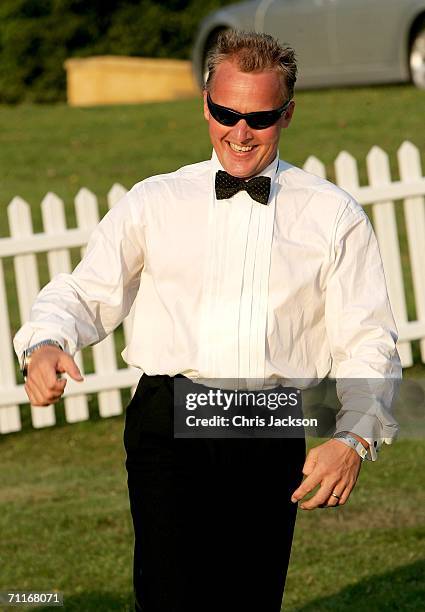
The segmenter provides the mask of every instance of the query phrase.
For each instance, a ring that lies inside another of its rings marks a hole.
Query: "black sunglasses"
[[[208,92],[207,97],[207,102],[208,108],[213,118],[222,125],[229,126],[235,126],[241,119],[245,120],[249,127],[258,130],[265,129],[271,126],[277,122],[288,107],[291,101],[291,99],[286,102],[280,107],[276,109],[268,111],[262,111],[247,113],[240,113],[234,110],[214,103]]]

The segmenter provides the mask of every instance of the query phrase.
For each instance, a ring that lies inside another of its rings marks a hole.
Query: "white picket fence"
[[[391,303],[399,331],[398,346],[404,368],[413,364],[411,341],[420,340],[421,361],[425,362],[425,178],[422,174],[419,150],[412,144],[405,141],[398,151],[400,181],[392,181],[388,156],[383,150],[374,146],[366,158],[369,186],[360,186],[356,160],[348,152],[341,152],[335,160],[336,183],[352,194],[361,205],[371,205],[373,220],[383,260]],[[28,402],[22,383],[16,380],[15,358],[13,352],[2,258],[13,256],[16,288],[21,322],[26,320],[33,302],[40,289],[36,253],[46,252],[50,278],[58,273],[71,271],[70,249],[78,246],[83,254],[89,235],[99,220],[97,197],[84,187],[74,199],[78,228],[67,229],[64,204],[54,193],[47,193],[41,204],[44,233],[33,234],[30,206],[18,196],[14,198],[7,208],[11,237],[0,239],[0,336],[2,344],[0,375],[0,434],[21,430],[20,404]],[[117,368],[115,343],[113,334],[92,348],[95,373],[86,375],[83,383],[68,382],[65,397],[65,419],[70,423],[89,419],[87,394],[98,393],[99,412],[102,418],[122,413],[120,389],[135,386],[140,374],[136,368]],[[407,315],[406,299],[396,219],[396,206],[403,206],[417,319],[409,322]],[[55,425],[55,406],[31,408],[32,425],[37,428]],[[316,157],[310,157],[303,167],[308,171],[325,178],[325,167]],[[111,208],[126,191],[123,186],[115,184],[108,194],[108,204]],[[124,337],[128,339],[132,316],[132,312],[124,322]],[[82,356],[77,354],[76,360],[83,373]]]

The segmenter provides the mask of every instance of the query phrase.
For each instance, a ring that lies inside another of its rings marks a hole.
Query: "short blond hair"
[[[281,45],[273,36],[263,33],[247,32],[230,29],[224,31],[219,34],[216,45],[210,51],[207,58],[208,77],[205,86],[206,91],[210,91],[217,67],[225,61],[235,61],[241,72],[255,72],[274,71],[283,76],[286,89],[285,96],[292,98],[294,94],[294,88],[297,76],[297,67],[294,49],[289,46]]]

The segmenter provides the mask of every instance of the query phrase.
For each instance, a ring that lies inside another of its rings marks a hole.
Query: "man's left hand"
[[[301,484],[294,492],[291,499],[294,503],[302,499],[318,485],[321,485],[313,497],[301,505],[300,509],[312,510],[318,507],[329,507],[345,504],[357,480],[361,465],[361,459],[354,449],[350,448],[338,441],[332,439],[311,449],[308,454],[302,471],[306,477]],[[340,498],[334,497],[332,492]]]

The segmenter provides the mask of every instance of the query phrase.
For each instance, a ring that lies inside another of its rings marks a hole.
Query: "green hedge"
[[[189,58],[192,44],[199,22],[208,12],[229,3],[229,0],[169,0],[165,2],[156,2],[152,0],[0,0],[0,103],[35,102],[51,102],[65,99],[66,79],[63,63],[69,57],[82,57],[107,54],[152,57]]]

